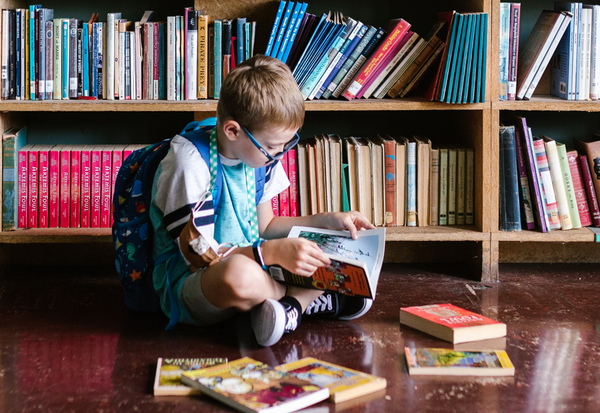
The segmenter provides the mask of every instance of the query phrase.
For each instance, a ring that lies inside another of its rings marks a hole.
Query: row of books
[[[534,137],[524,117],[515,117],[514,125],[500,126],[500,229],[505,231],[538,230],[545,232],[553,230],[567,230],[591,226],[600,226],[600,209],[597,195],[600,191],[600,181],[595,170],[595,160],[600,153],[600,141],[584,142],[573,138],[575,149],[569,151],[565,144],[554,140],[546,136]]]
[[[430,99],[454,103],[469,103],[485,101],[485,56],[487,33],[487,13],[473,13],[463,14],[455,12],[439,13],[439,19],[424,37],[411,30],[411,24],[401,18],[391,20],[386,30],[365,24],[339,12],[323,13],[320,18],[306,11],[306,3],[281,1],[271,31],[266,54],[281,60],[291,68],[305,99],[338,97],[342,96],[347,99],[364,98],[403,97],[411,93],[421,93]]]
[[[3,133],[3,209],[2,230],[13,230],[17,228],[107,228],[112,226],[112,198],[114,183],[123,159],[133,151],[146,145],[44,145],[24,144],[26,140],[26,128],[18,129],[12,128]]]
[[[347,137],[342,138],[334,134],[322,134],[298,143],[297,174],[300,212],[301,216],[324,212],[358,210],[377,226],[469,225],[474,223],[473,207],[474,175],[474,150],[450,145],[432,145],[429,139],[420,135],[407,138],[400,136],[381,135],[371,138]]]
[[[192,100],[202,98],[218,98],[222,80],[233,67],[253,55],[256,24],[243,18],[232,20],[213,20],[202,12],[189,7],[179,16],[167,16],[167,23],[149,21],[152,11],[146,11],[140,21],[134,22],[121,18],[121,13],[107,13],[107,22],[99,22],[97,13],[87,22],[74,18],[54,18],[54,10],[34,5],[14,10],[2,9],[2,99],[33,100],[91,98],[128,100],[143,99]]]

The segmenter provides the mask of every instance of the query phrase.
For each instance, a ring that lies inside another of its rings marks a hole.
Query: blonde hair
[[[218,119],[221,123],[228,119],[234,119],[251,131],[258,131],[270,127],[281,127],[293,129],[299,129],[304,121],[304,100],[297,84],[289,68],[279,60],[265,55],[256,55],[234,68],[225,78],[222,85],[217,110]]]

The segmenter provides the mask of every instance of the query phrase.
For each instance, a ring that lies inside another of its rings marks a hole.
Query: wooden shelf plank
[[[5,100],[0,102],[0,110],[6,112],[114,112],[118,111],[133,112],[214,112],[217,108],[217,100],[210,99],[206,100],[186,101],[161,101],[147,100],[143,101],[131,100],[122,101],[114,100],[99,100],[91,101],[77,100],[23,101]],[[371,99],[365,100],[361,99],[349,101],[343,100],[318,100],[305,102],[305,111],[411,111],[434,110],[489,110],[492,103],[464,104],[449,104],[438,102],[431,102],[421,98],[410,98],[406,99]]]
[[[492,103],[492,108],[500,110],[538,111],[568,111],[572,112],[576,111],[595,112],[600,112],[600,101],[570,101],[558,98],[551,95],[534,95],[531,100],[505,101],[496,101]]]
[[[514,232],[500,231],[492,234],[492,240],[503,242],[564,242],[568,243],[577,242],[594,242],[595,237],[593,232],[586,228],[579,229],[565,231],[559,230],[543,233],[536,231],[518,231]]]
[[[484,233],[480,231],[474,226],[428,226],[424,227],[390,227],[386,228],[386,240],[389,241],[485,241],[489,241],[490,237],[489,233]]]

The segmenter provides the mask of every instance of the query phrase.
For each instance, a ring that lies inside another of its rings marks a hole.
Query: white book
[[[118,42],[119,46],[118,55],[119,62],[118,72],[119,80],[118,94],[119,100],[125,100],[125,32],[118,32]]]
[[[27,23],[26,15],[27,9],[21,9],[20,17],[21,21],[21,42],[20,46],[21,54],[21,66],[20,70],[21,84],[21,88],[20,93],[21,99],[26,99],[25,94],[26,87],[25,83],[26,79],[26,61],[25,57],[27,52],[25,51],[27,46],[26,41],[26,21]]]
[[[579,100],[589,100],[589,85],[591,40],[591,23],[593,10],[584,6],[581,12],[581,34],[580,39],[581,43],[580,52],[580,58],[579,79],[580,89]]]
[[[374,96],[380,99],[384,97],[386,94],[419,55],[426,46],[427,42],[421,36],[414,46],[403,58],[396,68],[389,75],[374,93]]]
[[[2,61],[1,65],[2,67],[2,98],[5,99],[9,97],[10,93],[10,88],[8,72],[9,68],[9,9],[3,9],[2,12]]]
[[[131,101],[136,99],[137,78],[136,65],[136,59],[137,51],[135,37],[135,32],[131,31],[132,32],[126,32],[127,35],[129,35],[130,53],[130,86],[131,90],[130,97]]]
[[[552,184],[556,201],[558,206],[558,210],[560,217],[561,228],[564,230],[572,229],[572,225],[570,216],[570,212],[565,188],[557,149],[555,140],[544,138],[544,142],[550,171]]]
[[[175,100],[175,22],[176,16],[168,16],[167,19],[167,83],[166,87],[167,91],[167,100],[171,101]]]
[[[591,51],[591,59],[590,70],[591,74],[590,79],[590,98],[593,100],[598,100],[600,93],[600,5],[593,5],[592,26]]]
[[[116,13],[107,13],[107,40],[106,51],[107,55],[105,60],[106,64],[105,70],[107,71],[106,76],[107,81],[105,86],[107,91],[107,100],[114,100],[115,96],[114,90],[115,86],[115,75],[114,71],[115,67],[115,37],[114,33],[115,21],[121,19],[121,12]]]
[[[142,65],[143,61],[142,57],[143,51],[142,44],[141,27],[141,23],[137,22],[136,21],[134,30],[135,36],[136,53],[135,54],[136,88],[136,99],[141,101],[142,97],[142,81],[143,77],[142,73]]]
[[[194,11],[191,11],[188,16],[187,29],[186,60],[186,80],[185,78],[187,100],[197,100],[197,64],[198,42],[197,20]]]

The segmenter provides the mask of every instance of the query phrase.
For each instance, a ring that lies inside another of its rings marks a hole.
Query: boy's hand
[[[297,275],[306,276],[310,276],[316,271],[318,267],[325,267],[330,265],[330,261],[316,243],[303,238],[286,238],[282,239],[271,240],[263,242],[261,246],[266,265],[278,265]]]
[[[357,211],[350,211],[346,212],[326,213],[321,214],[324,220],[322,227],[325,228],[337,230],[348,230],[353,239],[358,239],[358,230],[365,229],[373,229],[375,228],[364,215]]]

